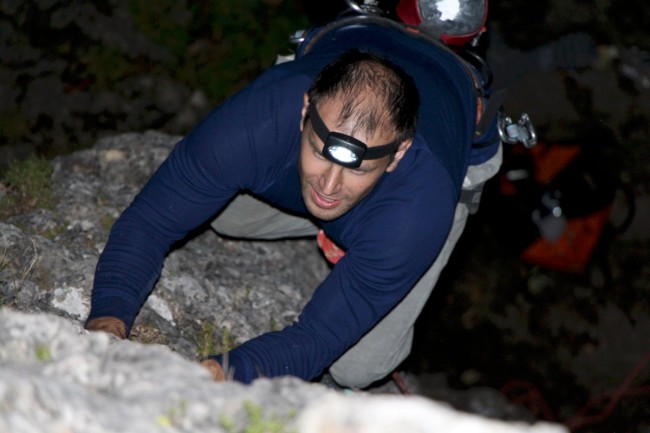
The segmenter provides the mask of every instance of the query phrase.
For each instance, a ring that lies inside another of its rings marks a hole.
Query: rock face
[[[0,312],[0,362],[0,431],[18,433],[75,431],[96,433],[187,432],[224,432],[255,431],[322,433],[335,431],[340,433],[425,432],[454,431],[469,433],[480,432],[509,433],[566,433],[563,427],[540,423],[534,426],[496,421],[458,412],[420,397],[372,396],[361,394],[345,395],[318,384],[308,384],[294,378],[261,379],[248,386],[232,382],[213,383],[205,369],[162,346],[121,341],[102,333],[87,333],[79,324],[54,315],[19,313],[4,307]]]
[[[310,293],[328,271],[314,241],[244,242],[222,239],[208,229],[169,254],[159,281],[136,321],[130,341],[119,341],[103,334],[89,334],[81,326],[88,312],[94,269],[111,224],[173,147],[178,137],[152,132],[104,138],[93,148],[55,159],[52,179],[57,207],[12,217],[0,225],[0,285],[3,307],[0,311],[0,432],[24,433],[45,431],[124,432],[184,431],[227,432],[243,431],[252,425],[272,431],[326,432],[437,431],[456,428],[463,432],[564,432],[563,427],[540,424],[506,423],[460,412],[421,397],[379,396],[356,392],[352,397],[321,385],[288,378],[258,380],[250,387],[231,382],[214,384],[196,360],[208,353],[218,352],[264,332],[282,327],[294,320]],[[388,412],[385,407],[393,407],[390,419],[377,417]]]
[[[51,315],[29,315],[4,308],[0,314],[0,326],[2,332],[0,400],[3,408],[0,420],[0,432],[74,431],[85,432],[225,431],[228,423],[246,423],[245,410],[247,404],[264,407],[265,413],[272,413],[280,419],[288,418],[291,408],[301,409],[307,402],[328,393],[323,386],[302,386],[298,380],[261,381],[252,388],[232,382],[214,384],[200,365],[188,361],[164,347],[117,340],[102,333],[89,334],[76,323]]]
[[[144,134],[128,134],[102,140],[93,148],[54,160],[53,186],[58,205],[51,211],[41,210],[11,218],[8,225],[2,225],[0,244],[6,262],[1,285],[5,304],[26,311],[51,311],[77,321],[84,320],[89,310],[89,300],[95,266],[111,225],[170,151],[179,138],[152,132]],[[247,340],[261,333],[286,325],[295,319],[310,292],[327,273],[326,263],[319,256],[315,242],[306,240],[279,242],[240,242],[221,239],[208,229],[168,255],[161,277],[138,318],[132,336],[140,341],[166,343],[188,358],[195,358]]]

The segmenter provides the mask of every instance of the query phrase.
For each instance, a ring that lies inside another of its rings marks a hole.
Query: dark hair
[[[395,130],[399,142],[413,137],[418,118],[419,104],[419,95],[412,78],[399,67],[383,57],[367,52],[352,50],[342,55],[323,69],[312,84],[308,92],[310,103],[317,103],[339,97],[343,105],[338,120],[338,126],[353,123],[352,132],[359,131],[372,134],[380,127],[385,127],[382,122],[388,121],[391,128]]]

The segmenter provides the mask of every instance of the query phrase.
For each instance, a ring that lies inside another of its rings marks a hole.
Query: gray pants
[[[463,184],[463,195],[456,209],[452,227],[444,245],[436,260],[403,300],[356,344],[347,351],[330,367],[329,372],[338,384],[352,388],[363,388],[391,373],[408,355],[411,350],[415,322],[431,293],[440,275],[465,227],[468,215],[477,209],[483,184],[499,170],[502,154],[501,149],[491,160],[478,166],[470,166]],[[287,214],[248,195],[239,195],[212,223],[213,229],[221,234],[240,238],[269,240],[291,237],[316,236],[318,228],[308,220]]]

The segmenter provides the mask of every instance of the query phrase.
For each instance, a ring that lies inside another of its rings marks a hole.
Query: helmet
[[[472,40],[475,36],[484,31],[487,17],[488,0],[400,0],[397,7],[397,14],[404,23],[418,27],[421,31],[441,39],[446,45],[461,46]]]

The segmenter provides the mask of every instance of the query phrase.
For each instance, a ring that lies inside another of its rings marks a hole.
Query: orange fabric
[[[566,272],[577,273],[583,273],[599,239],[604,226],[608,220],[611,208],[610,206],[587,216],[568,220],[567,228],[559,240],[553,243],[541,237],[534,242],[521,253],[521,258],[530,263]]]
[[[563,170],[578,156],[581,151],[580,145],[562,145],[548,146],[541,143],[530,149],[535,165],[535,178],[538,183],[544,185],[549,182]]]

